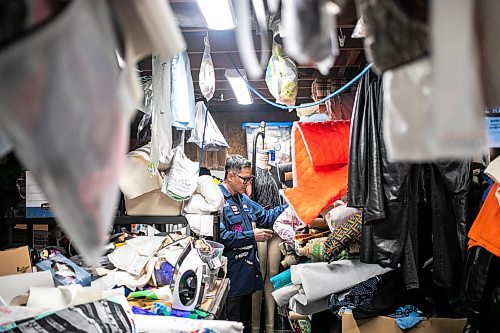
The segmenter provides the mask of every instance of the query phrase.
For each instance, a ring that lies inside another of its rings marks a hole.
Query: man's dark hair
[[[242,168],[251,168],[252,164],[250,161],[244,158],[240,155],[231,155],[226,159],[225,168],[225,175],[224,179],[227,179],[228,173],[230,171],[237,174],[241,172]]]

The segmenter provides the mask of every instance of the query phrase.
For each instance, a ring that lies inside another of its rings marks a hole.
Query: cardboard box
[[[28,246],[18,247],[20,248],[9,249],[4,251],[0,251],[0,276],[4,276],[25,273],[32,272],[31,258]]]
[[[40,262],[36,264],[38,271],[50,271],[53,277],[56,286],[66,285],[79,284],[85,287],[91,285],[91,275],[86,271],[64,256],[60,254],[52,255],[49,259]]]
[[[422,321],[413,328],[409,330],[402,331],[396,323],[394,319],[389,317],[381,316],[366,320],[356,321],[351,313],[344,313],[342,316],[342,333],[462,333],[464,327],[467,319],[465,319],[432,318]]]

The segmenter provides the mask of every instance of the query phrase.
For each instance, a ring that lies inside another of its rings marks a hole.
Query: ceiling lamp
[[[244,69],[239,69],[239,74],[236,69],[225,69],[225,76],[229,82],[236,97],[238,103],[244,105],[252,104],[253,102],[250,92],[245,81],[246,79],[246,73]]]
[[[231,0],[197,0],[197,3],[204,17],[207,24],[208,28],[215,30],[223,30],[234,29],[236,26],[236,22]]]

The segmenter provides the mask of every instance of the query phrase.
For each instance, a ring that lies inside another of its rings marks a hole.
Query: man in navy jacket
[[[238,155],[232,155],[226,160],[224,181],[219,186],[225,199],[223,218],[220,224],[220,240],[225,247],[223,255],[228,258],[228,270],[227,274],[231,282],[231,286],[226,301],[227,320],[243,322],[245,328],[244,332],[251,332],[252,296],[254,292],[263,288],[263,280],[257,253],[257,242],[264,242],[271,238],[273,232],[270,230],[276,219],[284,210],[287,206],[279,206],[273,209],[267,210],[252,200],[245,194],[247,186],[254,177],[251,173],[251,162]],[[254,230],[252,222],[257,226]]]

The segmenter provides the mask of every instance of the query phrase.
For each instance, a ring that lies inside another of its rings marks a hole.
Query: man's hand
[[[254,236],[256,241],[259,242],[264,242],[271,238],[273,234],[273,231],[268,229],[263,229],[257,228],[255,229],[254,230]]]

